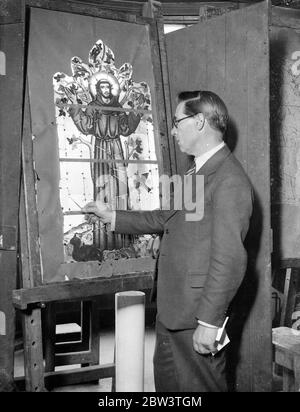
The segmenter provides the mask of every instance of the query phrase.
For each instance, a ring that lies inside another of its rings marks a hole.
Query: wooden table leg
[[[294,379],[294,372],[284,367],[283,368],[283,392],[294,392],[294,386],[295,388]]]
[[[27,312],[22,313],[23,329],[24,353],[24,359],[25,379],[26,391],[31,392],[46,392],[44,384],[44,367],[43,362],[42,339],[41,313],[41,309],[37,308]]]

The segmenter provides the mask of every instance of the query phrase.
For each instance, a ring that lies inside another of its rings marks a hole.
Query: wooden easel
[[[44,284],[42,279],[35,183],[36,178],[33,163],[33,154],[28,89],[25,95],[22,152],[22,177],[19,220],[20,228],[21,288],[13,290],[13,301],[15,308],[21,311],[22,317],[24,352],[25,377],[15,380],[19,387],[27,391],[40,392],[52,387],[93,381],[104,378],[114,377],[115,369],[114,363],[99,365],[99,325],[96,317],[97,309],[97,298],[104,294],[112,294],[118,291],[131,290],[144,290],[152,287],[153,272],[149,271],[136,272],[107,278],[90,278],[81,280]],[[60,350],[61,354],[55,351],[55,319],[53,315],[53,305],[57,302],[80,301],[84,304],[83,314],[85,318],[82,326],[84,337],[78,344],[66,343]],[[164,83],[166,79],[166,58],[162,39],[159,33],[162,29],[162,23],[154,21],[150,2],[148,7],[144,7],[144,18],[137,16],[130,16],[124,13],[118,13],[120,20],[131,22],[139,21],[149,25],[153,46],[151,50],[155,77],[158,89],[157,96],[157,102],[160,107],[165,107],[165,96],[168,92],[168,85]],[[164,117],[159,112],[158,127],[162,132],[161,140],[168,139],[165,117],[170,121],[170,107]],[[162,157],[164,161],[164,171],[168,172],[170,168],[170,158],[169,143],[164,142],[162,152]],[[107,18],[114,16],[110,11],[102,11],[96,6],[90,6],[89,12],[97,16]],[[56,372],[54,366],[73,363],[84,365],[84,367]],[[55,0],[50,7],[47,1],[47,8],[66,11],[66,6],[61,7],[61,2]],[[70,5],[71,11],[87,13],[86,8],[81,5]],[[43,334],[47,336],[47,343],[43,346]],[[29,5],[36,5],[35,0],[28,0]],[[159,53],[155,48],[159,47]],[[45,310],[45,316],[41,315]]]
[[[42,280],[35,191],[35,181],[32,152],[32,142],[30,128],[29,101],[26,97],[22,151],[22,162],[23,168],[21,190],[20,219],[20,243],[22,268],[21,275],[21,289],[14,290],[13,297],[15,306],[22,311],[22,318],[24,346],[25,380],[25,390],[37,392],[45,391],[45,386],[49,387],[93,381],[100,379],[114,376],[115,364],[99,365],[99,327],[96,312],[97,302],[94,298],[100,295],[128,289],[149,289],[152,284],[152,273],[148,272],[117,276],[113,279],[107,278],[43,284]],[[54,349],[55,325],[52,308],[53,302],[73,300],[83,300],[89,299],[89,305],[84,307],[88,312],[84,320],[90,319],[88,325],[84,325],[86,331],[83,345],[89,342],[89,348],[67,343],[62,354],[55,355]],[[70,364],[89,364],[83,368],[54,372],[55,365]],[[50,338],[43,355],[42,326],[46,329]],[[45,325],[42,325],[41,310],[46,308]],[[20,387],[24,387],[24,379],[16,379]],[[70,352],[71,348],[77,352],[68,356],[64,352]]]

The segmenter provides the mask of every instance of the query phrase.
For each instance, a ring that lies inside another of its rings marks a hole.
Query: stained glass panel
[[[33,9],[31,13],[29,57],[29,83],[34,149],[35,168],[38,176],[37,190],[39,221],[43,262],[45,277],[51,277],[61,263],[72,261],[100,260],[108,254],[104,251],[135,248],[140,254],[144,247],[139,240],[130,235],[122,236],[110,232],[100,224],[89,225],[80,209],[88,202],[99,199],[115,209],[134,210],[159,208],[159,159],[161,159],[157,116],[156,94],[149,31],[147,24],[138,24],[38,9]],[[142,239],[145,245],[154,240],[151,236]]]

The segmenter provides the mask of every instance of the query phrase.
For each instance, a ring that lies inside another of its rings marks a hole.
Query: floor
[[[155,342],[155,332],[153,326],[146,326],[145,333],[145,347],[144,370],[144,392],[155,392],[154,386],[153,369],[152,360]],[[60,387],[51,390],[54,392],[111,392],[112,379],[110,378],[99,380],[98,384],[83,384]],[[106,327],[102,332],[100,338],[101,343],[100,348],[100,359],[102,363],[108,363],[113,362],[114,350],[114,329],[111,327]],[[15,376],[24,376],[23,350],[18,350],[15,354]],[[278,368],[274,368],[273,385],[273,392],[278,392],[282,391],[282,378],[280,375],[280,370],[278,373]],[[68,325],[59,325],[58,332],[76,331],[76,324],[70,324]],[[59,367],[57,370],[68,368],[71,366]],[[70,367],[76,367],[79,365],[74,365]]]
[[[152,360],[155,342],[155,335],[154,328],[146,325],[145,334],[145,346],[144,369],[144,392],[154,392],[154,385]],[[99,384],[83,384],[66,386],[53,389],[52,392],[111,392],[111,378],[99,380]],[[101,363],[109,363],[113,362],[114,350],[114,329],[107,327],[102,332],[100,336],[100,357]],[[15,376],[24,376],[24,370],[23,351],[20,350],[15,353]],[[67,332],[71,330],[76,332],[76,325],[72,324],[67,325],[60,325],[58,332]],[[57,370],[65,369],[68,367],[58,367]],[[72,367],[78,367],[78,365],[72,365]]]

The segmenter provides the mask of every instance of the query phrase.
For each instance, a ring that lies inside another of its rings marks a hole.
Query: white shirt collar
[[[195,160],[196,166],[196,173],[213,155],[225,146],[225,143],[223,142],[221,143],[202,155],[195,157],[194,162]]]

